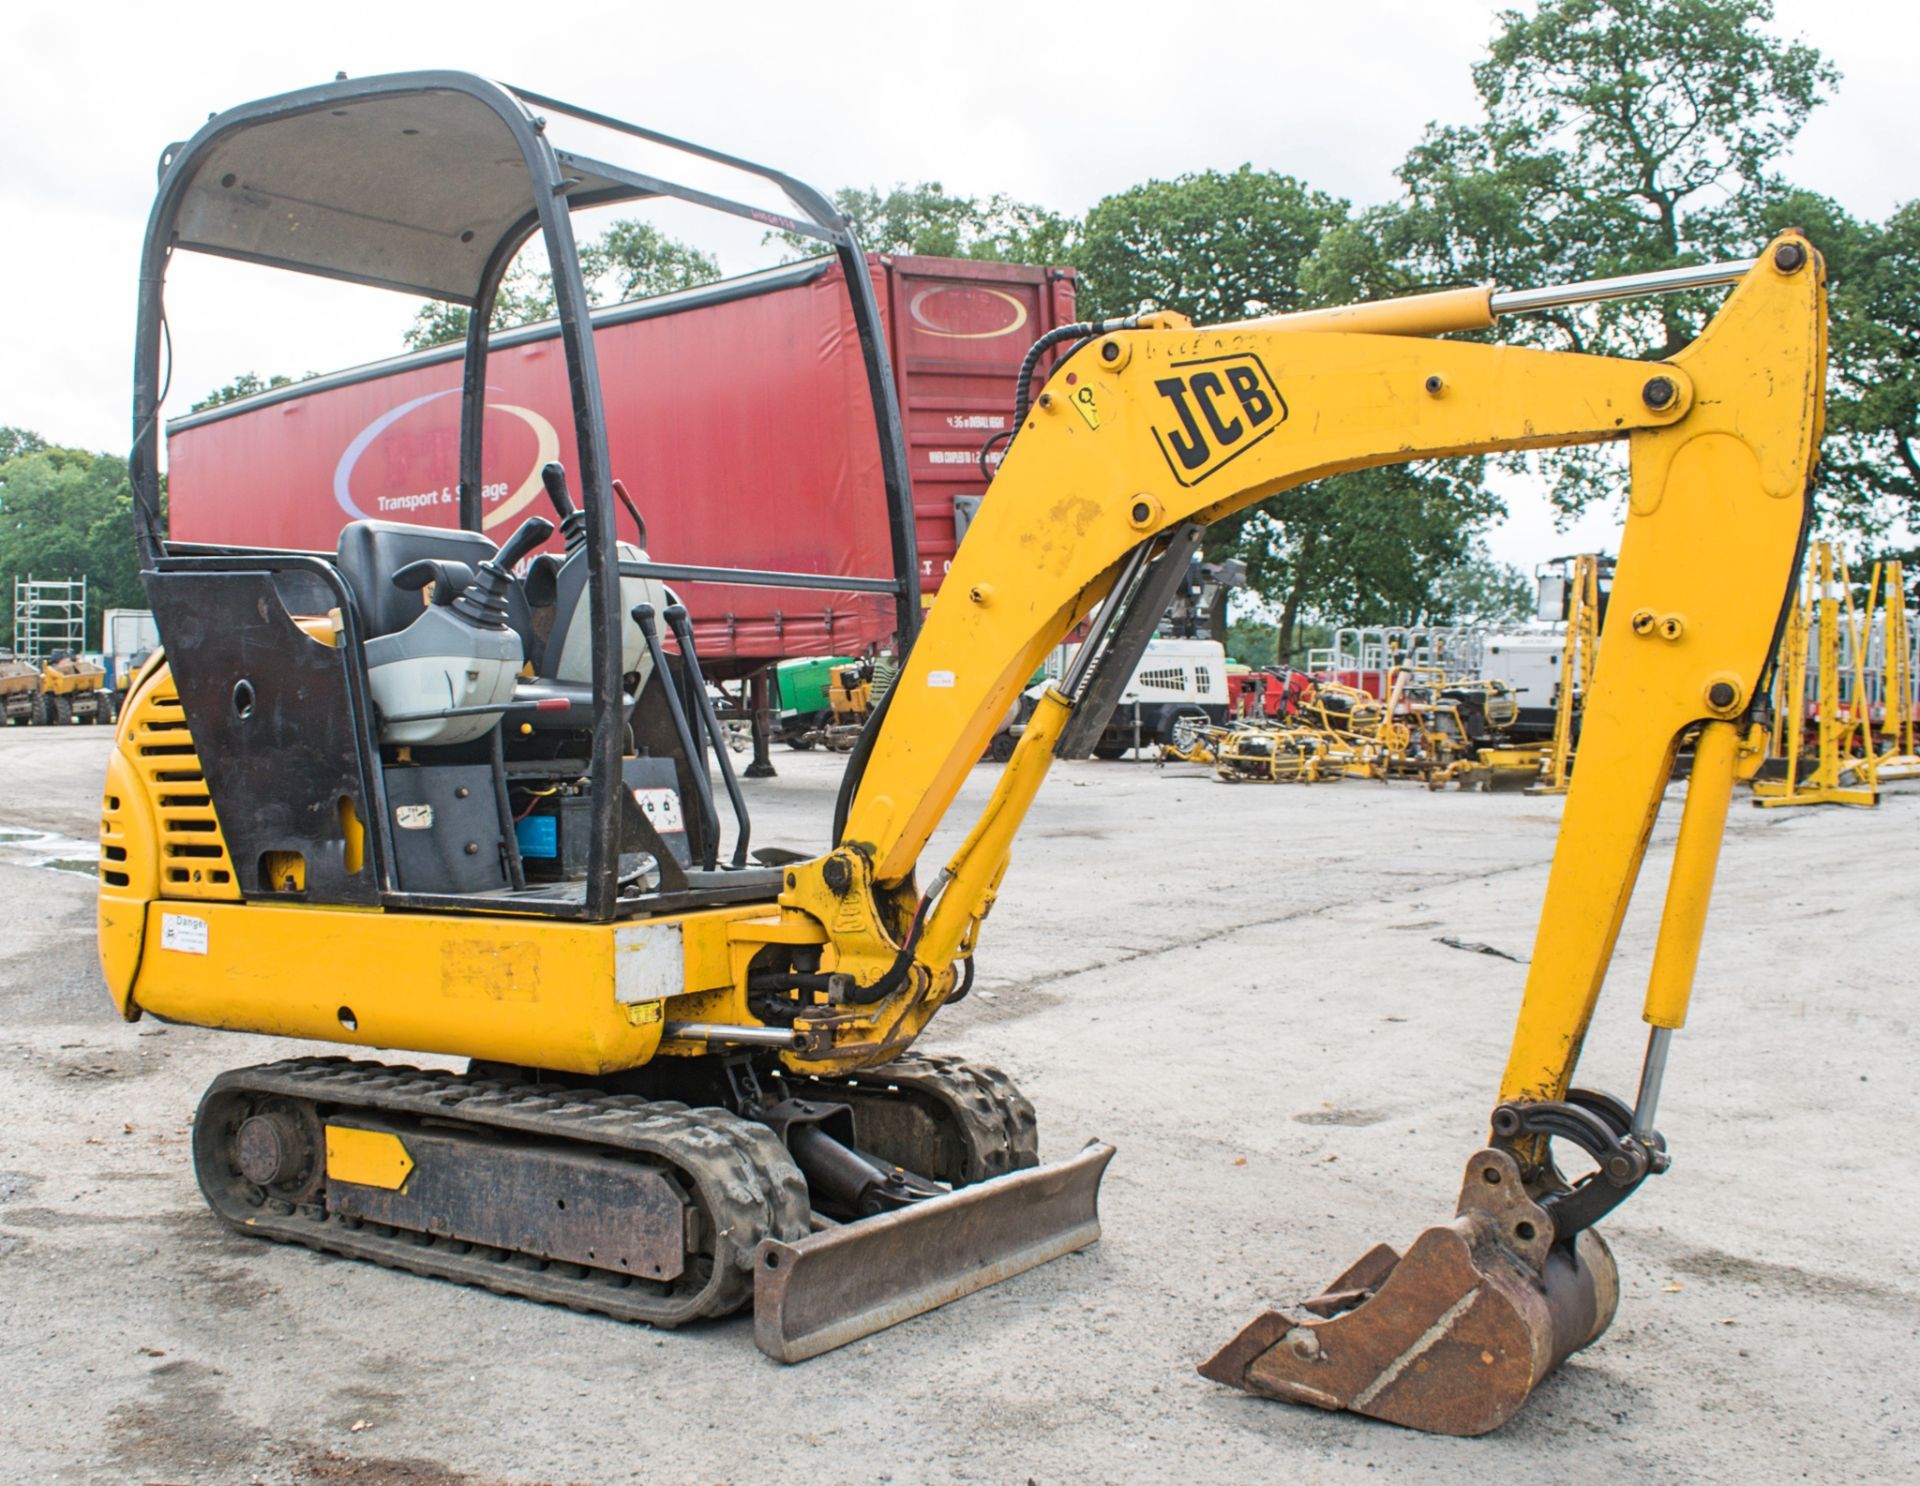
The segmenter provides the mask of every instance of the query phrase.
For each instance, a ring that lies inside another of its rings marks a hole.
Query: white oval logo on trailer
[[[541,493],[540,469],[559,458],[559,436],[550,421],[533,409],[507,403],[488,403],[488,408],[518,417],[535,433],[536,453],[526,477],[491,511],[483,514],[483,527],[492,528],[514,517]],[[348,444],[336,466],[333,479],[333,492],[337,505],[353,519],[369,519],[369,514],[358,505],[351,490],[353,472],[362,457],[386,430],[422,406],[459,394],[460,388],[452,388],[408,400],[384,412],[363,428]]]

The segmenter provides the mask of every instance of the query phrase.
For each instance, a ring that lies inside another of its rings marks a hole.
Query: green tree
[[[885,192],[876,187],[846,187],[832,194],[833,206],[849,221],[863,250],[899,255],[933,256],[1046,265],[1071,263],[1077,224],[1067,216],[999,194],[984,199],[951,194],[939,181],[909,185],[899,182]],[[766,240],[781,245],[790,259],[816,256],[825,250],[819,239],[785,232],[768,234]]]
[[[720,276],[719,263],[709,254],[670,237],[648,223],[623,218],[581,249],[582,270],[591,301],[597,305],[665,294],[712,281]]]
[[[40,435],[27,429],[10,426],[0,426],[0,466],[22,455],[40,452],[46,449],[46,442]]]
[[[876,188],[847,187],[833,194],[834,205],[853,227],[862,247],[871,251],[953,257],[965,256],[965,247],[979,235],[981,211],[975,199],[951,195],[939,182],[924,182],[912,187],[899,183],[886,193]],[[818,240],[787,234],[781,240],[812,254],[822,250]]]
[[[1833,91],[1839,76],[1814,48],[1771,35],[1772,0],[1539,0],[1532,12],[1503,11],[1488,56],[1472,70],[1484,117],[1473,125],[1431,126],[1399,170],[1407,200],[1369,222],[1383,255],[1421,282],[1525,285],[1662,269],[1753,252],[1750,224],[1761,204],[1783,194],[1776,167],[1812,110]],[[1670,356],[1695,336],[1716,297],[1700,294],[1618,302],[1516,318],[1500,328],[1509,340],[1616,355]],[[1569,512],[1617,488],[1619,463],[1603,451],[1583,450],[1548,458],[1556,501]],[[1348,242],[1348,258],[1364,264],[1365,252]]]
[[[1533,616],[1536,603],[1535,582],[1522,569],[1495,559],[1482,538],[1472,540],[1463,556],[1439,570],[1432,587],[1429,606],[1421,620],[1434,625],[1499,625],[1519,623]]]
[[[0,574],[51,579],[88,579],[87,635],[89,646],[97,643],[102,610],[115,607],[145,607],[132,528],[132,497],[124,458],[44,445],[0,464]],[[12,642],[12,615],[10,602],[0,614],[0,631]]]
[[[264,381],[254,372],[248,371],[240,374],[224,385],[191,404],[190,412],[197,413],[262,392],[292,385],[296,379],[282,374],[273,374]]]
[[[1271,621],[1252,615],[1233,617],[1228,624],[1224,644],[1228,660],[1253,667],[1261,667],[1271,664],[1276,653],[1277,627]]]
[[[517,260],[509,269],[497,291],[490,321],[491,330],[496,333],[509,328],[547,318],[555,312],[550,276]],[[409,349],[420,350],[465,339],[470,321],[469,308],[439,300],[422,302],[403,338]]]
[[[1768,205],[1754,226],[1757,238],[1788,225],[1802,225],[1824,255],[1829,279],[1829,359],[1826,431],[1816,492],[1823,524],[1830,530],[1853,532],[1881,544],[1909,516],[1920,497],[1920,200],[1901,207],[1883,224],[1860,224],[1824,197],[1792,192]]]
[[[693,287],[720,277],[719,265],[713,257],[642,222],[624,218],[577,248],[589,303],[596,306]],[[556,308],[551,273],[515,260],[498,290],[490,323],[493,332],[553,317]],[[464,339],[471,319],[467,307],[436,300],[421,304],[403,338],[414,351]]]
[[[1091,317],[1122,315],[1148,309],[1172,310],[1204,324],[1296,309],[1307,303],[1299,273],[1329,230],[1347,222],[1348,204],[1288,176],[1244,166],[1232,173],[1209,171],[1149,182],[1103,199],[1089,211],[1075,263],[1083,275],[1081,308]]]
[[[1277,609],[1274,660],[1292,665],[1303,659],[1302,621],[1311,619],[1346,624],[1402,623],[1432,613],[1442,598],[1438,580],[1471,558],[1476,534],[1504,511],[1501,501],[1484,482],[1477,460],[1360,470],[1283,492],[1253,508],[1237,546],[1248,566],[1248,584]]]
[[[1360,298],[1380,276],[1381,260],[1360,261],[1347,203],[1286,175],[1243,167],[1233,172],[1206,171],[1148,183],[1106,198],[1089,212],[1077,261],[1083,273],[1083,308],[1091,317],[1165,308],[1206,324]],[[1303,623],[1316,619],[1358,624],[1403,621],[1432,607],[1434,576],[1466,557],[1472,536],[1504,509],[1484,481],[1482,461],[1471,460],[1359,471],[1288,490],[1213,525],[1208,550],[1230,551],[1248,564],[1248,583],[1268,604],[1275,619],[1273,645],[1261,662],[1301,659]]]

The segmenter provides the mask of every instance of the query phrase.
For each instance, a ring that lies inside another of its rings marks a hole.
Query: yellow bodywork
[[[825,1073],[879,1063],[905,1049],[951,992],[1007,870],[1013,839],[1048,769],[1071,702],[1049,691],[1029,723],[978,824],[924,892],[914,881],[920,855],[1014,699],[1045,657],[1106,595],[1132,552],[1186,522],[1215,520],[1281,490],[1343,471],[1405,461],[1616,440],[1629,442],[1633,493],[1601,658],[1585,701],[1585,727],[1502,1097],[1555,1098],[1566,1089],[1682,733],[1711,723],[1694,775],[1679,884],[1690,895],[1664,922],[1650,1017],[1678,1024],[1718,842],[1715,806],[1735,753],[1720,742],[1763,681],[1803,526],[1823,398],[1824,293],[1818,256],[1789,236],[1761,257],[1696,344],[1667,363],[1640,362],[1426,338],[1487,323],[1482,290],[1202,330],[1165,315],[1101,338],[1055,373],[1007,455],[896,683],[837,849],[787,869],[778,902],[615,924],[238,902],[211,855],[177,876],[183,812],[142,751],[143,740],[178,722],[163,668],[147,673],[121,721],[102,839],[123,854],[101,892],[101,956],[121,1007],[209,1025],[595,1072],[706,1048],[662,1037],[665,1021],[757,1026],[746,999],[747,965],[765,945],[821,946],[821,969],[888,986],[878,1002],[804,1007],[788,1064]],[[620,984],[622,936],[680,934],[682,974],[640,998]],[[162,949],[167,915],[199,917],[205,929],[178,930]]]
[[[41,688],[44,695],[75,695],[104,689],[106,680],[105,671],[97,666],[74,659],[56,664],[50,662],[43,665],[41,672]]]

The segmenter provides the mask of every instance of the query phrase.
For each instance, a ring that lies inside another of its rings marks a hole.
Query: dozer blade
[[[801,1362],[1089,1245],[1099,1238],[1098,1187],[1115,1147],[1096,1140],[1070,1159],[989,1179],[892,1212],[825,1229],[795,1242],[764,1239],[756,1252],[755,1341],[762,1351],[781,1362]]]
[[[1590,1228],[1569,1244],[1553,1242],[1552,1219],[1525,1193],[1517,1166],[1506,1152],[1487,1148],[1471,1158],[1456,1219],[1421,1233],[1403,1257],[1386,1245],[1376,1246],[1323,1293],[1291,1312],[1267,1311],[1199,1369],[1205,1377],[1267,1397],[1366,1415],[1428,1432],[1470,1436],[1491,1432],[1509,1419],[1555,1366],[1603,1334],[1617,1307],[1617,1272],[1605,1242]]]

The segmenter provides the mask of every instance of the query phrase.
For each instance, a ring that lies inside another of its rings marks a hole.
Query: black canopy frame
[[[463,368],[458,491],[462,527],[481,530],[481,468],[490,314],[512,259],[536,232],[545,239],[566,366],[586,530],[594,701],[590,779],[594,801],[584,902],[555,910],[597,921],[617,914],[622,737],[620,572],[678,574],[694,569],[619,562],[601,383],[571,213],[596,206],[668,197],[815,239],[832,248],[842,266],[863,358],[879,444],[894,570],[891,579],[835,576],[835,585],[894,594],[900,649],[909,647],[920,625],[919,567],[901,416],[870,274],[850,225],[819,192],[779,171],[527,90],[456,71],[416,71],[326,84],[242,105],[212,117],[192,138],[165,150],[143,248],[138,297],[130,467],[136,535],[143,567],[157,572],[216,571],[235,561],[201,547],[170,549],[159,505],[159,453],[165,273],[174,251],[189,250],[448,300],[471,309]],[[793,209],[791,216],[552,145],[547,135],[550,114],[752,175],[773,185]],[[701,568],[705,581],[789,586],[800,574]],[[474,225],[459,226],[471,205]]]

